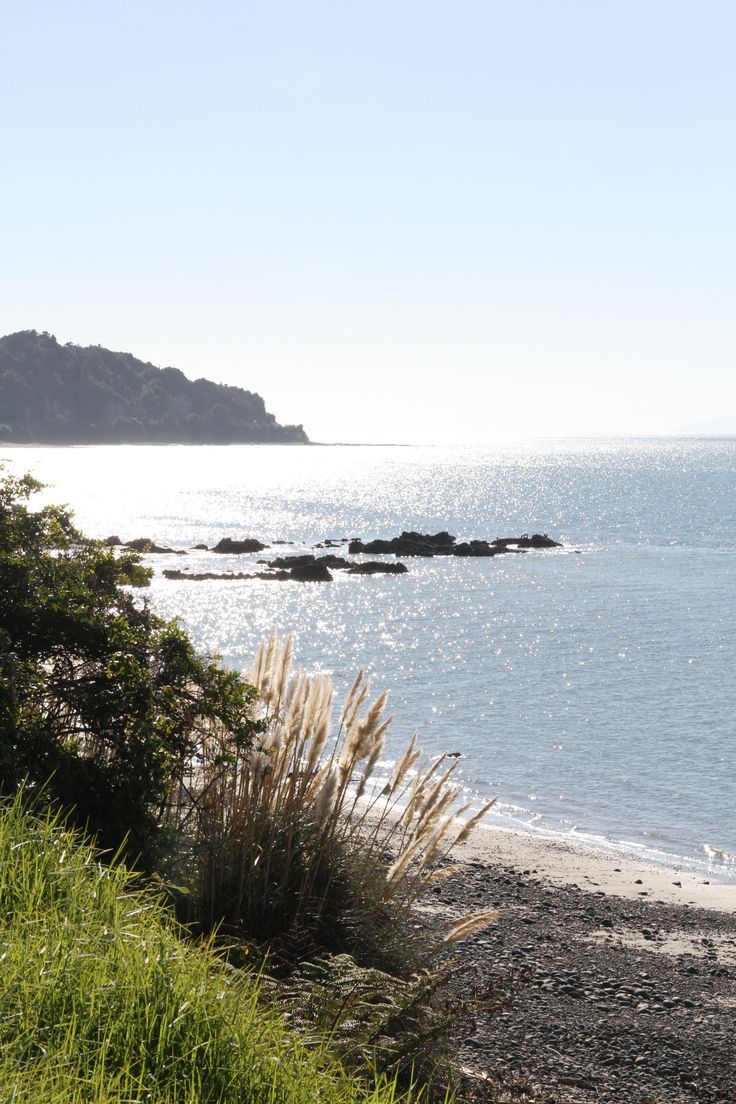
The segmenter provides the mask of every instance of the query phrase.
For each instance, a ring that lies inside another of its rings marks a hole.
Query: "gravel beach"
[[[495,924],[453,947],[456,958],[467,967],[456,984],[475,989],[506,989],[513,995],[508,1007],[480,1015],[453,1040],[456,1060],[470,1073],[469,1088],[490,1099],[543,1101],[550,1104],[614,1101],[629,1104],[676,1104],[736,1101],[736,887],[694,874],[623,859],[614,853],[587,851],[556,841],[493,830],[478,830],[457,855],[458,872],[432,889],[424,905],[429,921],[445,922],[481,909],[499,907],[505,911]]]

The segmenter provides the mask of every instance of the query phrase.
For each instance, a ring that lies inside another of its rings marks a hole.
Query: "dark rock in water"
[[[283,570],[250,573],[244,572],[228,572],[224,573],[212,572],[193,573],[172,569],[167,569],[163,571],[164,578],[175,581],[229,581],[252,580],[299,581],[309,582],[314,581],[320,582],[333,580],[329,571],[324,565],[317,563],[296,567],[289,571]]]
[[[454,544],[456,540],[455,536],[451,535],[446,531],[442,531],[433,535],[429,534],[422,534],[412,531],[404,531],[401,535],[401,539],[418,540],[425,542],[438,549],[444,549]]]
[[[202,543],[192,546],[193,550],[200,550],[207,551],[209,550],[207,545],[203,543]]]
[[[328,538],[323,541],[313,546],[316,548],[330,548],[339,547],[343,544],[348,543],[348,538],[342,538],[336,539],[332,538]]]
[[[522,537],[516,546],[524,548],[528,547],[538,549],[555,548],[562,547],[561,543],[554,540],[546,534],[534,534],[528,539]]]
[[[332,581],[333,576],[325,565],[321,563],[312,563],[292,568],[290,574],[291,578],[299,581],[310,582],[317,582]]]
[[[120,546],[122,542],[119,536],[115,535],[111,535],[104,539],[103,544],[108,547],[115,547]]]
[[[214,572],[192,573],[174,569],[165,569],[162,573],[165,578],[176,581],[198,581],[221,580],[231,581],[236,580],[251,579],[261,577],[268,577],[264,574],[260,575],[256,575],[245,573],[218,573]]]
[[[228,554],[237,554],[257,552],[263,551],[266,547],[263,543],[255,539],[235,540],[226,536],[220,540],[212,549],[213,552]]]
[[[258,561],[261,562],[267,562],[269,567],[283,569],[291,569],[306,566],[315,563],[316,557],[312,554],[305,554],[300,556],[296,555],[292,556],[278,557],[270,561]]]
[[[351,565],[347,573],[351,575],[370,575],[379,573],[390,574],[402,574],[407,572],[407,566],[400,562],[392,563],[390,562],[368,561]]]
[[[505,538],[496,538],[492,543],[493,545],[506,548],[509,545],[514,545],[519,548],[525,548],[541,549],[563,547],[560,543],[555,541],[546,534],[534,534],[530,536],[527,534],[523,534],[519,537]]]
[[[422,534],[411,531],[404,531],[400,536],[387,540],[378,539],[368,542],[357,539],[350,540],[348,551],[352,554],[386,554],[430,557],[434,555],[448,555],[452,553],[456,538],[445,531],[433,535],[429,534]]]
[[[330,554],[317,558],[316,563],[323,564],[330,569],[340,570],[352,568],[353,564],[348,560],[342,557],[331,554]]]
[[[418,556],[455,555],[463,557],[488,557],[503,553],[514,553],[531,549],[562,547],[546,534],[522,535],[518,537],[496,539],[490,542],[486,540],[473,540],[457,544],[456,537],[443,530],[435,534],[423,534],[405,530],[400,536],[389,540],[379,539],[366,542],[354,537],[349,544],[349,553],[354,554],[377,554],[403,556]]]
[[[304,567],[313,564],[318,564],[330,569],[346,569],[351,567],[351,563],[344,558],[333,555],[326,555],[318,558],[311,554],[306,554],[299,556],[293,556],[279,557],[267,562],[271,568],[290,570],[299,567]]]
[[[453,549],[453,555],[461,557],[470,557],[493,556],[506,553],[508,550],[504,547],[497,547],[484,540],[471,540],[473,541],[457,544]]]
[[[348,550],[350,554],[361,554],[365,553],[376,554],[393,554],[395,550],[395,544],[396,538],[389,540],[378,539],[368,542],[364,542],[358,538],[354,538],[349,543]]]
[[[149,538],[137,538],[127,542],[122,546],[124,547],[145,554],[167,554],[186,555],[187,553],[183,550],[178,550],[168,547],[159,546]]]
[[[295,543],[289,540],[281,539],[271,541],[272,545],[291,545]]]

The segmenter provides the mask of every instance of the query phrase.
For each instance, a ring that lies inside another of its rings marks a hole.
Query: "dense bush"
[[[43,786],[48,800],[58,803],[105,848],[125,847],[127,858],[151,866],[162,841],[161,829],[173,786],[190,764],[209,726],[216,723],[227,732],[231,748],[246,748],[258,727],[251,710],[255,691],[236,675],[196,653],[189,638],[176,624],[157,618],[129,585],[146,585],[149,575],[134,554],[118,555],[78,533],[66,508],[51,506],[33,512],[26,501],[41,486],[30,477],[5,477],[0,483],[0,792],[13,793],[22,785],[31,790]]]

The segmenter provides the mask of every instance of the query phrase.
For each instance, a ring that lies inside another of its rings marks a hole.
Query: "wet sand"
[[[687,869],[661,866],[652,862],[625,857],[613,851],[572,844],[567,841],[500,829],[479,827],[468,842],[453,854],[458,861],[477,860],[490,864],[503,863],[528,872],[530,876],[555,886],[576,885],[579,889],[600,890],[606,894],[635,899],[647,897],[649,900],[736,913],[736,880],[728,882],[716,872],[694,873]]]

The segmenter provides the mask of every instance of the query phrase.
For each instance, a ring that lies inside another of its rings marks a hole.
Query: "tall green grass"
[[[327,1104],[395,1104],[400,1097],[393,1082],[379,1079],[370,1089],[343,1073],[320,1044],[310,1046],[288,1033],[281,1018],[259,1005],[257,986],[251,977],[223,966],[209,945],[197,946],[182,939],[151,892],[139,889],[132,875],[119,865],[101,865],[94,851],[52,819],[28,817],[19,799],[0,810],[0,1101],[33,1104],[300,1104],[319,1100]]]

